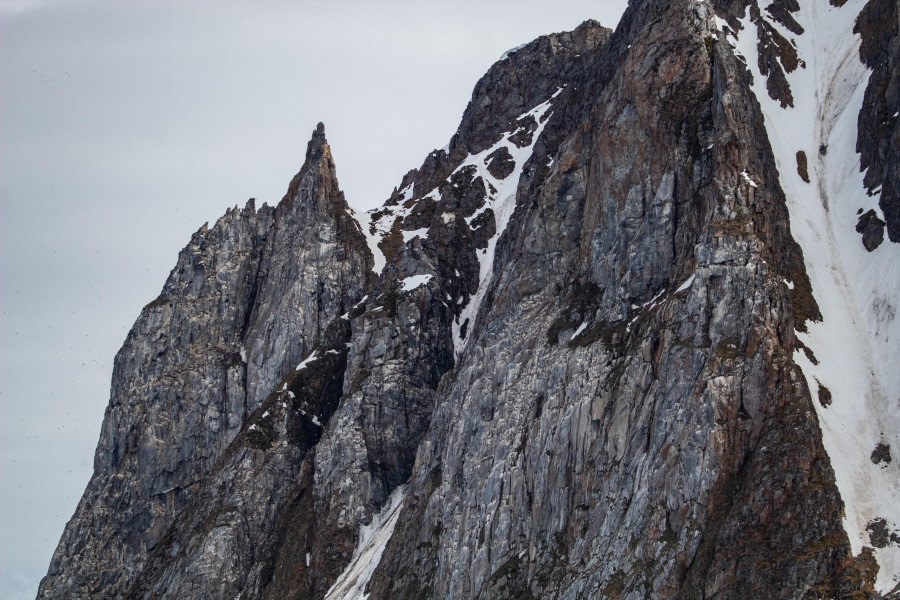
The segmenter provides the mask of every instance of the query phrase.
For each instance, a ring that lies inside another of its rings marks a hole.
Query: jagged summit
[[[319,122],[313,132],[307,148],[306,159],[307,161],[314,160],[322,156],[322,154],[328,147],[328,146],[325,134],[325,128],[323,123]]]
[[[372,258],[339,189],[323,126],[317,127],[309,142],[306,160],[277,207],[256,208],[252,199],[243,210],[231,210],[211,227],[202,227],[182,252],[160,296],[145,307],[115,360],[111,397],[95,459],[95,473],[65,533],[41,587],[40,597],[117,597],[129,592],[154,551],[185,524],[177,520],[196,498],[206,478],[217,472],[224,452],[246,428],[246,421],[280,382],[314,348],[339,336],[327,326],[361,299]],[[71,566],[71,556],[80,557],[76,573]]]
[[[888,189],[898,167],[883,151],[899,128],[888,112],[897,67],[874,47],[897,48],[897,29],[872,27],[873,14],[896,14],[883,1],[811,2],[632,2],[615,32],[588,21],[573,32],[546,35],[504,55],[478,83],[448,148],[431,152],[378,209],[356,214],[343,199],[321,122],[311,136],[305,161],[278,207],[232,212],[191,238],[158,299],[145,308],[119,354],[93,478],[57,550],[39,597],[219,598],[628,598],[885,597],[900,584],[897,454],[900,432],[892,400],[895,389],[897,262]],[[861,132],[863,124],[878,121],[884,130]]]
[[[324,124],[319,122],[313,131],[307,145],[304,163],[292,182],[284,199],[292,198],[298,192],[293,185],[295,181],[304,177],[311,173],[318,173],[318,177],[329,179],[329,187],[338,190],[334,161],[326,138]]]

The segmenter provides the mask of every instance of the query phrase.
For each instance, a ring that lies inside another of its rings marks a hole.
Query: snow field
[[[813,353],[815,362],[800,350],[793,357],[803,372],[813,398],[839,490],[845,505],[844,524],[854,555],[872,544],[866,526],[875,518],[885,519],[891,531],[900,531],[900,362],[900,330],[896,316],[900,287],[900,246],[885,240],[875,251],[867,253],[855,228],[858,212],[873,209],[883,219],[878,203],[879,189],[870,196],[865,187],[856,146],[858,117],[870,74],[859,58],[860,37],[851,30],[866,0],[850,0],[840,9],[826,2],[800,0],[800,12],[793,14],[805,32],[795,36],[769,16],[762,5],[763,18],[795,46],[804,65],[787,75],[795,105],[785,108],[769,97],[758,65],[757,30],[748,13],[741,22],[743,28],[736,36],[728,32],[725,38],[745,61],[753,77],[753,90],[761,106],[789,211],[792,234],[803,250],[806,268],[823,321],[807,323],[808,331],[797,336]],[[880,567],[875,587],[884,594],[900,582],[900,549],[895,544],[873,550]],[[895,462],[875,464],[870,456],[878,443],[889,443]],[[809,184],[800,177],[796,160],[798,150],[808,157]],[[826,407],[816,399],[820,384],[832,393],[832,403]],[[726,23],[718,19],[720,30]]]

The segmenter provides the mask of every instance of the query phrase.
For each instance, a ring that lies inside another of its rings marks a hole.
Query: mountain
[[[658,1],[633,1],[614,32],[590,20],[572,32],[547,35],[505,54],[478,83],[454,138],[404,177],[381,209],[355,212],[340,192],[323,125],[313,132],[302,167],[278,206],[235,208],[191,238],[158,298],[145,307],[118,355],[92,477],[41,584],[38,598],[624,598],[889,597],[900,589],[900,478],[893,454],[900,445],[897,299],[900,295],[900,100],[898,8],[892,0]]]

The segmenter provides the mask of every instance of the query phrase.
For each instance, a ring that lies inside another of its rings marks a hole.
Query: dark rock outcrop
[[[855,31],[860,34],[862,42],[860,51],[861,58],[872,70],[865,96],[863,108],[859,115],[859,135],[857,146],[862,158],[862,166],[866,171],[865,183],[871,191],[881,188],[879,204],[885,217],[888,236],[891,242],[900,244],[900,8],[895,0],[869,0],[856,23]]]

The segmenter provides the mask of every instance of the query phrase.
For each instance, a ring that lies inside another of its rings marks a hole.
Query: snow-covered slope
[[[719,23],[736,52],[744,58],[753,78],[753,90],[761,106],[789,210],[792,234],[802,247],[813,293],[822,315],[821,322],[808,322],[798,337],[811,352],[797,351],[795,357],[814,396],[824,440],[845,506],[844,524],[854,553],[859,554],[864,546],[876,546],[874,552],[880,567],[876,586],[883,594],[900,583],[900,549],[894,544],[878,544],[871,535],[877,530],[900,533],[900,475],[897,464],[879,459],[877,449],[900,449],[900,323],[895,316],[900,295],[900,245],[884,242],[869,253],[856,230],[857,216],[873,209],[882,220],[878,191],[870,195],[865,188],[856,146],[858,119],[870,73],[859,59],[860,38],[852,29],[865,0],[850,0],[840,7],[822,1],[800,0],[800,10],[793,15],[804,31],[796,35],[772,16],[771,2],[761,6],[761,18],[754,21],[748,8],[739,32],[733,32],[723,20]],[[781,59],[793,101],[786,106],[769,95],[759,59],[758,28],[771,27],[795,47],[801,63],[794,71]]]
[[[369,525],[360,527],[358,543],[350,562],[326,594],[325,600],[366,600],[369,596],[365,591],[368,583],[379,562],[397,523],[407,488],[400,486],[392,494],[389,500]]]

